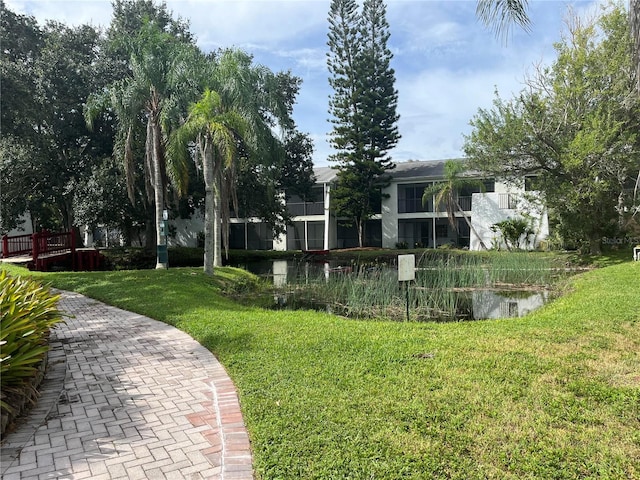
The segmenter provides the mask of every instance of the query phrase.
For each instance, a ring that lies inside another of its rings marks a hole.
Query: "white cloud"
[[[520,90],[526,67],[541,59],[549,62],[553,57],[552,43],[558,39],[567,2],[563,0],[533,1],[529,3],[533,26],[530,35],[515,28],[506,47],[475,19],[475,0],[388,0],[387,18],[391,29],[390,47],[396,53],[392,65],[396,72],[399,95],[400,131],[402,138],[393,154],[395,160],[447,158],[461,156],[462,134],[471,131],[468,122],[480,107],[490,107],[495,86],[505,98]],[[201,48],[207,51],[220,47],[236,46],[254,54],[257,61],[274,70],[290,70],[304,80],[293,115],[301,130],[310,133],[315,143],[316,165],[324,165],[331,150],[326,139],[331,126],[328,122],[328,98],[331,93],[328,86],[326,64],[327,18],[330,0],[167,0],[167,6],[176,15],[188,20]],[[34,15],[42,23],[48,18],[75,25],[88,22],[107,27],[111,18],[111,0],[5,0],[7,7],[16,12]],[[574,1],[578,12],[592,11],[608,0]]]

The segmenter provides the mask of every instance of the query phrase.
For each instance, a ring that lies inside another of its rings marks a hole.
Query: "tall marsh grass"
[[[480,289],[517,288],[546,288],[552,283],[554,271],[549,260],[539,255],[522,253],[496,253],[489,255],[454,255],[448,256],[424,254],[417,261],[415,281],[408,284],[399,284],[395,266],[356,266],[350,271],[331,272],[328,276],[320,270],[313,274],[307,268],[304,275],[298,277],[276,291],[276,298],[286,298],[287,308],[311,308],[324,309],[343,316],[358,318],[378,318],[405,319],[408,296],[411,318],[417,320],[447,320],[472,317],[471,300],[468,291]]]

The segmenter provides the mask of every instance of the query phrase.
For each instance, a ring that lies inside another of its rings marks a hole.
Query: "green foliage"
[[[640,168],[636,153],[638,146],[638,103],[640,99],[635,89],[634,72],[629,53],[631,49],[627,14],[621,6],[612,5],[606,8],[596,22],[573,19],[562,42],[556,43],[557,59],[550,68],[537,68],[525,90],[508,102],[497,96],[492,109],[479,111],[472,121],[474,131],[466,138],[465,151],[475,169],[516,182],[526,175],[535,174],[535,188],[541,191],[549,210],[551,222],[567,242],[587,246],[591,253],[599,253],[601,238],[624,228],[636,206],[632,195],[634,183]]]
[[[333,128],[330,141],[337,152],[330,160],[337,162],[338,177],[337,184],[332,191],[333,206],[338,214],[357,226],[360,247],[364,244],[366,220],[377,211],[381,203],[382,191],[389,184],[390,176],[386,173],[395,167],[388,153],[397,143],[400,137],[397,127],[398,116],[396,112],[398,95],[394,88],[395,78],[394,72],[390,65],[392,54],[386,45],[389,38],[389,26],[386,20],[386,7],[382,0],[364,0],[362,12],[358,12],[356,2],[352,0],[333,0],[330,6],[328,43],[330,50],[326,61],[331,75],[329,82],[334,92],[330,99],[329,106]]]
[[[90,92],[102,86],[103,77],[97,73],[99,33],[94,27],[85,25],[71,28],[56,22],[49,22],[43,27],[38,26],[33,17],[16,15],[2,3],[2,82],[1,119],[3,134],[0,156],[0,175],[3,184],[0,193],[4,230],[15,225],[20,215],[28,211],[35,226],[50,228],[69,228],[74,225],[74,192],[78,181],[90,175],[91,167],[112,149],[109,127],[93,132],[87,132],[82,116],[82,108]]]
[[[523,217],[516,217],[497,222],[489,228],[495,233],[498,233],[506,246],[508,250],[525,248],[529,242],[529,236],[536,234],[531,225],[531,221]],[[498,239],[498,249],[500,246],[500,239]]]
[[[35,376],[48,348],[48,335],[51,327],[61,321],[63,314],[57,309],[58,295],[52,295],[48,289],[31,280],[10,276],[3,269],[0,273],[0,383],[2,390],[0,405],[3,410],[11,410],[11,406],[5,401],[9,394],[19,391],[28,385],[28,380]]]
[[[477,16],[485,25],[493,30],[497,36],[501,37],[506,40],[509,34],[512,25],[517,24],[526,31],[531,30],[531,21],[527,12],[528,0],[512,0],[508,1],[500,0],[477,0]]]

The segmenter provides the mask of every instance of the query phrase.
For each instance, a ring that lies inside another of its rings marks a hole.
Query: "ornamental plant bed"
[[[50,329],[61,320],[64,314],[57,309],[58,295],[53,295],[49,289],[32,280],[8,275],[6,270],[1,270],[0,275],[0,408],[2,414],[1,426],[3,436],[6,429],[28,406],[32,405],[37,397],[37,388],[42,380],[46,367],[46,355],[49,348],[49,339]]]

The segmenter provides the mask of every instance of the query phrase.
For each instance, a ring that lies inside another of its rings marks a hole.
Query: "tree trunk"
[[[481,248],[485,250],[489,250],[488,249],[486,245],[483,241],[482,239],[473,226],[471,222],[467,216],[465,214],[461,206],[457,200],[455,202],[456,207],[458,211],[462,213],[462,215],[466,222],[471,232],[478,238]]]
[[[364,240],[365,228],[364,221],[362,218],[358,218],[356,224],[358,232],[358,238],[359,246],[360,248],[364,247]]]
[[[152,251],[156,248],[155,243],[156,236],[155,227],[155,213],[152,208],[152,205],[145,200],[146,205],[145,218],[145,241],[144,245],[147,250]]]
[[[203,164],[203,173],[205,185],[205,206],[204,229],[204,273],[211,276],[214,272],[214,241],[215,231],[214,227],[215,219],[215,213],[214,178],[214,174],[213,155],[212,148],[207,144],[202,152]]]
[[[152,141],[152,153],[151,151],[153,170],[153,180],[154,192],[155,214],[157,257],[156,269],[168,269],[168,261],[160,257],[159,251],[162,247],[166,250],[166,243],[163,237],[161,227],[163,220],[164,198],[164,188],[162,176],[160,142],[160,128],[154,115],[150,114]]]
[[[221,228],[221,186],[220,175],[216,175],[214,178],[214,216],[213,220],[214,252],[214,267],[222,267]]]

